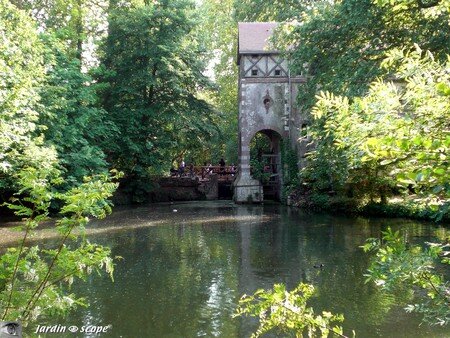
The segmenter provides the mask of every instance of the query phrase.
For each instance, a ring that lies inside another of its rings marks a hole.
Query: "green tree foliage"
[[[441,13],[450,11],[450,2],[447,0],[433,0],[429,1],[415,0],[394,0],[390,1],[384,0],[376,0],[375,3],[379,6],[390,7],[392,11],[397,11],[399,12],[407,10],[426,10],[426,15],[431,16],[440,15]]]
[[[36,32],[35,27],[29,18],[7,1],[3,0],[0,3],[0,34],[1,38],[0,49],[0,191],[13,190],[15,180],[11,175],[25,166],[36,167],[54,162],[56,155],[53,149],[43,146],[43,140],[38,131],[39,103],[38,89],[44,79],[43,54],[44,48]]]
[[[296,190],[299,185],[298,157],[297,152],[291,147],[290,140],[283,140],[281,144],[281,162],[282,168],[283,182],[282,201],[286,202],[288,197],[292,192]]]
[[[79,78],[79,63],[76,70],[60,59],[56,63],[47,62],[45,54],[50,52],[40,40],[30,17],[6,1],[0,2],[0,33],[2,41],[0,45],[0,134],[1,191],[15,192],[9,202],[4,204],[24,221],[18,228],[24,235],[17,247],[9,248],[0,258],[0,320],[18,319],[26,322],[39,317],[60,314],[81,303],[81,299],[69,293],[68,289],[74,278],[85,279],[90,273],[104,269],[111,274],[113,267],[109,249],[90,243],[83,238],[77,242],[78,235],[82,234],[90,216],[103,218],[111,209],[106,200],[117,187],[107,176],[89,178],[64,193],[55,192],[58,187],[67,183],[61,178],[55,148],[50,146],[40,133],[45,130],[51,134],[58,150],[62,152],[61,146],[64,142],[51,133],[56,133],[56,123],[43,126],[43,103],[48,105],[47,112],[59,114],[59,126],[70,148],[78,146],[70,142],[65,132],[69,130],[68,122],[62,112],[85,110],[89,108],[90,97],[82,89],[85,84]],[[31,247],[29,241],[35,229],[48,218],[50,204],[57,200],[63,205],[60,210],[61,218],[56,221],[56,231],[59,235],[59,242],[55,248],[43,249],[38,246]],[[83,135],[80,123],[73,122],[79,131],[72,131],[72,137]],[[68,103],[69,96],[66,91],[75,96],[76,103]],[[50,76],[46,77],[45,69],[49,71]],[[41,102],[39,92],[44,96]]]
[[[368,157],[362,160],[369,161],[377,161],[381,165],[390,166],[393,170],[391,174],[395,178],[398,185],[404,188],[412,189],[417,193],[424,195],[428,203],[437,213],[438,220],[450,212],[450,174],[448,156],[450,145],[450,127],[447,114],[450,110],[450,77],[448,70],[450,63],[450,57],[444,62],[437,62],[430,52],[423,53],[418,47],[414,52],[406,54],[400,51],[393,51],[385,62],[386,66],[397,70],[396,75],[406,81],[405,86],[392,96],[394,101],[388,101],[393,104],[391,114],[398,117],[390,125],[393,131],[383,133],[378,137],[366,139],[365,147]]]
[[[106,176],[86,179],[84,183],[62,194],[54,192],[54,187],[63,182],[57,170],[52,167],[43,166],[38,169],[30,167],[25,168],[17,174],[17,182],[20,188],[12,202],[5,204],[18,216],[22,217],[24,222],[18,229],[23,232],[23,237],[18,246],[9,249],[0,258],[0,306],[1,320],[20,320],[26,323],[41,316],[50,316],[64,313],[76,306],[83,304],[83,300],[67,290],[75,278],[84,279],[93,272],[99,272],[104,269],[112,276],[113,265],[109,249],[89,242],[83,237],[81,241],[76,240],[82,235],[90,217],[102,218],[111,211],[110,206],[106,199],[111,196],[117,186]],[[58,199],[64,202],[60,212],[61,217],[56,222],[55,229],[59,235],[55,248],[47,249],[40,248],[38,245],[30,247],[29,242],[34,230],[44,221],[48,219],[49,207],[53,199]]]
[[[48,144],[53,144],[59,155],[60,164],[64,169],[64,174],[67,183],[75,184],[82,181],[83,177],[107,171],[107,165],[102,147],[115,130],[114,124],[108,120],[107,112],[99,106],[97,91],[99,85],[95,83],[89,74],[81,72],[80,61],[70,53],[61,41],[50,35],[44,36],[46,45],[46,59],[47,77],[40,90],[42,109],[39,120],[40,124],[45,126],[44,134]]]
[[[393,51],[385,61],[386,67],[397,70],[396,75],[402,82],[377,81],[372,84],[368,94],[351,102],[346,98],[324,93],[318,97],[318,102],[313,111],[315,122],[312,129],[312,135],[317,141],[317,146],[310,158],[310,163],[303,173],[303,177],[312,183],[313,189],[327,191],[332,189],[344,194],[346,188],[359,197],[381,198],[383,202],[387,194],[399,190],[409,194],[413,192],[422,195],[433,209],[440,220],[448,212],[450,200],[450,172],[447,154],[450,144],[450,132],[448,123],[450,78],[447,71],[449,64],[437,62],[429,52],[424,54],[418,49],[412,52]]]
[[[54,33],[67,47],[71,57],[75,57],[82,61],[85,66],[96,62],[93,58],[97,44],[106,32],[107,23],[106,12],[109,4],[109,0],[48,0],[44,1],[24,0],[11,0],[18,8],[27,11],[31,17],[35,20],[40,28],[48,33]]]
[[[271,173],[266,171],[265,167],[270,164],[263,156],[265,154],[269,154],[271,150],[271,142],[268,136],[262,133],[257,133],[251,141],[250,146],[250,162],[252,170],[252,177],[260,181],[265,185],[269,180]]]
[[[450,52],[448,41],[450,34],[450,26],[448,22],[448,13],[442,12],[430,17],[426,9],[416,8],[411,8],[403,10],[393,10],[391,6],[377,6],[372,0],[346,0],[338,2],[322,2],[302,14],[297,24],[293,25],[291,34],[288,34],[285,44],[293,46],[292,51],[292,72],[311,76],[307,84],[301,87],[298,100],[308,109],[314,105],[316,93],[321,90],[351,97],[363,95],[367,90],[370,83],[385,73],[380,66],[387,52],[397,48],[411,47],[415,43],[435,54],[437,58],[445,59],[445,55]]]
[[[295,0],[275,0],[270,2],[262,0],[241,0],[239,1],[235,0],[235,8],[237,21],[250,22],[282,22],[295,19],[304,11],[309,8],[314,4],[314,1],[308,0],[303,1]]]
[[[118,8],[109,15],[109,34],[103,50],[103,66],[105,70],[102,81],[108,85],[103,96],[104,107],[108,112],[111,120],[118,127],[118,134],[108,142],[108,156],[114,167],[124,171],[126,177],[137,181],[144,179],[151,173],[158,173],[169,167],[174,160],[185,153],[187,149],[204,149],[206,142],[216,131],[212,122],[213,118],[212,108],[203,100],[199,99],[197,92],[209,87],[209,81],[202,73],[204,69],[201,52],[192,32],[195,24],[192,17],[193,4],[189,0],[165,1],[129,8]]]
[[[369,137],[375,137],[385,131],[386,119],[396,119],[391,113],[390,100],[380,101],[374,111],[362,109],[358,110],[354,107],[370,107],[370,103],[375,102],[387,92],[377,87],[376,97],[367,97],[367,104],[357,100],[351,105],[347,97],[339,97],[329,93],[322,93],[313,111],[314,123],[311,129],[312,138],[317,140],[317,146],[309,158],[310,162],[302,174],[303,178],[312,185],[313,192],[320,193],[333,192],[341,195],[346,193],[353,197],[363,198],[368,197],[372,200],[380,198],[384,201],[389,188],[393,185],[387,174],[390,171],[376,161],[366,161],[363,145]]]
[[[400,231],[393,232],[389,227],[383,234],[382,240],[370,238],[363,247],[364,251],[375,253],[367,275],[367,281],[372,281],[388,293],[402,288],[410,291],[408,301],[413,302],[405,307],[406,312],[416,312],[423,315],[423,321],[433,325],[447,325],[450,321],[450,285],[438,270],[439,261],[443,264],[450,264],[449,257],[449,244],[443,244],[429,243],[425,248],[415,245],[410,245]]]
[[[295,337],[304,337],[304,332],[309,337],[320,337],[337,336],[344,337],[342,327],[334,325],[334,322],[342,322],[344,319],[342,315],[333,315],[332,313],[324,311],[320,314],[315,314],[313,309],[307,305],[307,301],[311,298],[315,291],[313,286],[301,283],[298,287],[293,290],[288,292],[283,284],[275,284],[272,290],[257,290],[254,295],[249,296],[245,295],[241,297],[235,316],[241,316],[246,315],[258,317],[260,322],[259,327],[252,337],[259,337],[266,333],[273,331],[286,335],[295,335]]]
[[[223,1],[215,0],[205,0],[198,10],[202,20],[199,29],[202,31],[205,38],[205,46],[210,62],[209,68],[212,73],[215,84],[215,88],[210,95],[210,99],[212,103],[220,113],[219,118],[217,122],[220,132],[217,138],[210,143],[210,150],[207,155],[209,158],[205,159],[206,162],[212,160],[217,163],[221,157],[225,158],[227,163],[237,163],[238,145],[237,134],[238,136],[238,121],[237,86],[236,81],[238,77],[238,67],[236,66],[237,46],[236,35],[237,37],[237,23],[234,19],[233,15],[235,10],[234,0],[227,0]]]
[[[22,166],[29,165],[37,168],[44,162],[53,163],[56,157],[55,149],[60,159],[59,164],[65,171],[66,183],[71,186],[82,181],[83,176],[106,171],[107,165],[101,148],[102,142],[110,135],[110,131],[114,129],[112,124],[105,120],[106,112],[98,107],[98,99],[96,93],[96,86],[90,76],[81,72],[80,61],[66,44],[59,39],[55,38],[56,34],[37,34],[31,18],[11,5],[6,7],[2,2],[2,28],[6,42],[2,46],[2,90],[1,139],[3,179],[0,184],[6,198],[13,189],[14,179],[6,172],[17,172]],[[15,14],[6,17],[7,12]]]

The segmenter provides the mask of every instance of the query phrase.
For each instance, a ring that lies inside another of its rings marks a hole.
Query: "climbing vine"
[[[286,202],[288,197],[299,185],[298,157],[297,152],[290,145],[290,140],[283,140],[281,144],[281,162],[283,179],[282,194],[282,202]]]

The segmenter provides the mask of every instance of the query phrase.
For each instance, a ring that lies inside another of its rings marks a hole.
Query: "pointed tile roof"
[[[247,54],[270,53],[276,53],[277,51],[269,48],[269,39],[273,33],[274,29],[277,27],[278,23],[274,22],[239,22],[238,25],[238,54]]]

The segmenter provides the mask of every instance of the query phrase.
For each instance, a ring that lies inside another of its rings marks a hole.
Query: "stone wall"
[[[183,178],[174,178],[170,177],[156,178],[152,181],[153,189],[143,197],[141,203],[151,203],[177,201],[206,200],[211,200],[218,199],[218,179],[217,175],[211,175],[210,181],[202,182],[197,178],[181,177]],[[127,188],[120,185],[118,190],[113,197],[113,203],[117,205],[127,205],[135,203],[131,193],[127,192]]]
[[[149,193],[149,202],[158,202],[179,201],[202,200],[206,198],[204,193],[199,190],[200,183],[198,179],[192,179],[188,177],[178,178],[172,178],[168,177],[159,179],[158,183],[158,187],[153,191]]]

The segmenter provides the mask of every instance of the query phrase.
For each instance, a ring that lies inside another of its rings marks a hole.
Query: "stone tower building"
[[[289,140],[291,147],[297,151],[300,159],[304,156],[305,148],[299,140],[301,128],[307,126],[295,104],[298,86],[305,82],[305,77],[291,77],[288,66],[288,61],[281,56],[280,52],[270,47],[270,38],[278,23],[259,23],[238,23],[238,47],[237,64],[239,68],[239,164],[239,173],[234,184],[234,198],[236,203],[260,202],[264,199],[263,188],[260,182],[252,178],[250,172],[250,142],[255,135],[260,132],[268,136],[271,142],[271,159],[276,165],[272,173],[278,185],[282,187],[282,172],[280,156],[280,146],[282,140]],[[278,194],[282,191],[280,187]]]

